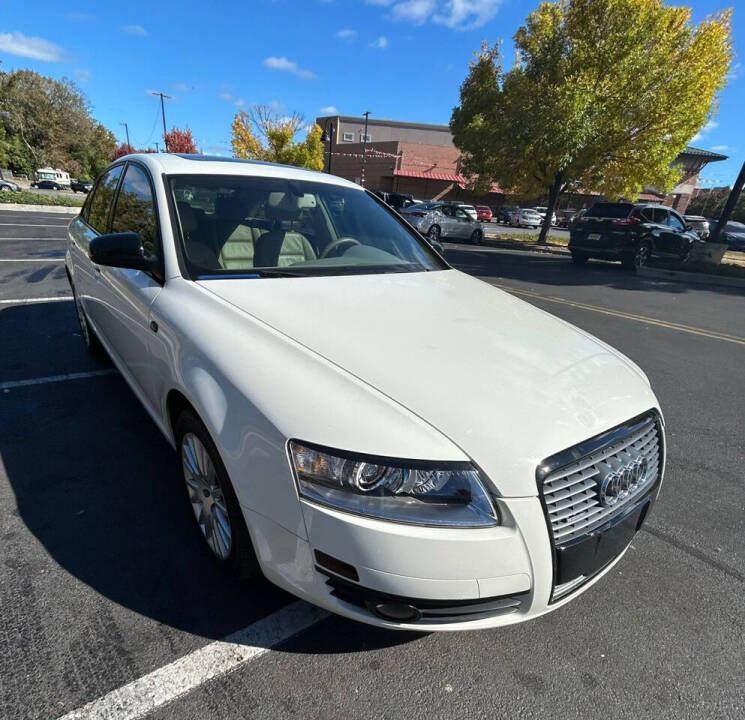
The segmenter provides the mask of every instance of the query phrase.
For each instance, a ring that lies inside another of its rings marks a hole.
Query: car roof
[[[352,182],[330,174],[299,167],[255,160],[247,160],[217,156],[170,153],[139,153],[124,156],[116,161],[137,160],[149,168],[153,174],[194,175],[228,175],[266,177],[324,183],[357,189],[363,191],[362,187]]]

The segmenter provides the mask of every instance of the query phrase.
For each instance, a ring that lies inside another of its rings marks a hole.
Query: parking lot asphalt
[[[563,257],[448,244],[445,253],[452,264],[592,333],[626,353],[646,371],[660,399],[667,421],[668,461],[665,485],[648,523],[613,572],[570,605],[530,623],[486,632],[431,634],[392,634],[331,616],[213,680],[195,682],[146,714],[128,714],[125,704],[104,704],[95,717],[202,718],[513,718],[741,718],[745,713],[745,552],[745,406],[745,293],[731,289],[682,285],[636,277],[609,263],[591,262],[579,269]],[[111,364],[88,356],[80,339],[62,263],[66,217],[0,212],[0,718],[59,718],[254,623],[259,624],[295,600],[267,584],[246,585],[227,579],[214,569],[191,525],[174,454]]]

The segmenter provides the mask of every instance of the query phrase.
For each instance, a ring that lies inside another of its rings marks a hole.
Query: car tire
[[[203,546],[213,560],[224,572],[244,580],[259,578],[262,574],[244,517],[227,472],[215,445],[204,424],[191,410],[185,410],[178,418],[175,432],[185,488],[185,498],[196,529],[202,540]]]
[[[586,253],[571,251],[571,258],[573,263],[577,265],[585,265],[590,257]]]
[[[471,238],[471,243],[479,245],[483,240],[483,230],[477,229],[472,232]]]
[[[91,327],[76,291],[74,284],[70,283],[73,294],[73,298],[78,322],[83,340],[90,355],[100,359],[107,359],[107,354],[94,329]]]
[[[427,237],[431,240],[435,242],[439,242],[441,238],[441,229],[438,225],[434,224],[429,228],[427,233]]]
[[[626,268],[635,272],[648,264],[651,251],[651,247],[648,240],[641,240],[632,254],[628,255],[622,259],[622,263]]]

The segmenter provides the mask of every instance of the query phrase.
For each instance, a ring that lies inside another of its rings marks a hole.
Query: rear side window
[[[685,231],[685,225],[678,216],[671,212],[669,212],[668,223],[671,228],[677,231]]]
[[[662,225],[668,224],[668,220],[669,214],[667,210],[663,208],[653,208],[653,222]]]
[[[99,233],[105,233],[107,230],[107,220],[116,189],[122,170],[122,166],[120,165],[109,170],[99,181],[94,191],[93,199],[91,201],[89,212],[87,220],[88,224]]]
[[[140,235],[146,255],[152,255],[156,253],[158,248],[157,231],[153,196],[148,177],[144,170],[137,165],[129,163],[118,195],[112,223],[112,232],[136,232]]]
[[[628,217],[635,206],[629,203],[596,203],[584,213],[583,217],[596,218],[614,218],[623,219]]]

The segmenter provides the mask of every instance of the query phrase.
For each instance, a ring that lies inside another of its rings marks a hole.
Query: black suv
[[[625,267],[636,269],[645,265],[653,258],[681,261],[686,259],[694,243],[700,240],[696,232],[677,212],[665,206],[649,204],[598,202],[571,223],[569,247],[574,263],[583,264],[591,257],[622,261]]]
[[[92,188],[92,184],[90,181],[79,179],[75,179],[71,181],[70,187],[73,192],[79,192],[88,193]]]

